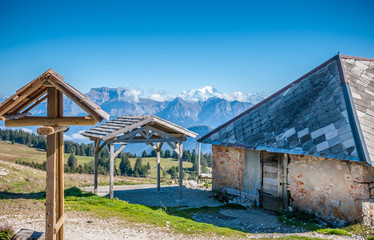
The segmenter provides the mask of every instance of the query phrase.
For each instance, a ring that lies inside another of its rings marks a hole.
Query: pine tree
[[[121,159],[120,165],[119,166],[121,174],[121,175],[126,176],[124,175],[128,176],[132,176],[133,172],[129,158],[127,156],[123,155]]]
[[[171,153],[169,149],[168,148],[165,152],[165,153],[164,157],[167,158],[171,158]]]
[[[137,159],[134,166],[134,175],[137,176],[142,176],[143,172],[142,158],[137,158]]]
[[[76,157],[72,154],[71,154],[68,159],[68,165],[73,172],[76,170],[77,166],[77,161]]]
[[[157,157],[157,154],[155,150],[152,150],[150,156],[153,157]]]
[[[142,157],[144,158],[147,157],[147,153],[145,149],[142,153]]]

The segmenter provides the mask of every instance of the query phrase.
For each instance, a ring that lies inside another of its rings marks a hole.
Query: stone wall
[[[374,225],[374,191],[373,181],[374,167],[367,167],[364,163],[334,159],[299,155],[290,155],[290,160],[288,168],[288,188],[290,192],[292,201],[292,205],[305,211],[312,212],[328,221],[342,224],[346,222],[364,221],[367,224]]]
[[[243,175],[243,158],[244,150],[240,148],[235,148],[217,145],[212,145],[212,158],[213,162],[212,179],[212,187],[213,191],[217,191],[224,192],[226,188],[232,188],[238,190],[243,190],[243,181],[242,183]]]

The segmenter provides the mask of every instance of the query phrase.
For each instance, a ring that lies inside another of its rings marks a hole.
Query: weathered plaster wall
[[[338,223],[342,221],[353,222],[359,220],[363,220],[370,224],[374,223],[373,213],[374,213],[373,194],[371,194],[370,183],[370,178],[374,172],[372,167],[368,167],[363,163],[333,159],[299,155],[290,155],[290,162],[288,168],[288,186],[294,206],[306,211],[312,212],[327,220]]]
[[[226,188],[231,188],[239,190],[243,190],[243,158],[244,150],[240,148],[235,148],[223,146],[216,145],[212,145],[212,158],[213,162],[212,181],[212,189],[215,191],[219,191],[224,192]]]

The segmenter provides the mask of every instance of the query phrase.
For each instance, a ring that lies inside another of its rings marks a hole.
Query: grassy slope
[[[18,161],[22,161],[42,163],[45,159],[46,155],[44,150],[39,150],[34,148],[30,148],[24,145],[16,144],[12,144],[5,142],[0,141],[0,159],[13,162]],[[156,164],[157,166],[156,158],[143,158],[143,164],[147,164],[149,162],[151,166],[151,177],[156,179]],[[174,159],[170,158],[161,158],[161,167],[168,169],[173,166],[178,166],[178,161]],[[77,160],[77,163],[83,165],[92,161],[94,157],[82,156],[76,156]],[[192,163],[188,162],[183,162],[183,166],[185,170],[192,167]],[[115,158],[115,164],[118,169],[120,162],[120,158]],[[133,167],[137,158],[131,158],[130,160],[132,167]],[[67,160],[70,154],[65,154],[65,162],[67,165]],[[169,179],[171,175],[167,174],[167,178]]]
[[[116,216],[131,222],[144,223],[169,228],[177,232],[188,234],[221,235],[236,238],[245,237],[246,233],[227,228],[216,227],[210,224],[200,223],[191,220],[188,211],[181,211],[171,208],[165,210],[161,208],[150,208],[142,205],[130,204],[116,199],[112,200],[90,194],[82,194],[75,186],[83,186],[92,185],[93,179],[93,175],[83,174],[65,174],[65,189],[71,189],[67,191],[66,204],[67,211],[84,211],[95,216],[107,217]],[[35,169],[13,163],[16,160],[22,159],[30,161],[44,161],[45,157],[45,153],[16,144],[6,144],[0,142],[0,167],[5,168],[9,171],[8,175],[4,177],[0,177],[0,208],[5,209],[12,204],[26,204],[29,208],[30,204],[26,199],[30,199],[39,203],[31,206],[35,208],[44,208],[43,204],[45,200],[45,172]],[[346,231],[354,234],[358,234],[368,229],[361,229],[363,225],[354,225],[353,227],[345,228]],[[146,179],[135,178],[115,177],[120,181],[143,183]],[[292,237],[284,237],[279,239],[319,239],[315,238],[291,236]],[[103,184],[107,183],[107,176],[99,176],[99,183]],[[201,209],[201,211],[212,211],[215,209]]]

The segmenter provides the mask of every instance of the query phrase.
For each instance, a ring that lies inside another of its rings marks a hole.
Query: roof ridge
[[[242,113],[223,124],[219,126],[215,129],[197,140],[199,142],[200,142],[209,137],[213,134],[217,132],[228,125],[233,122],[264,104],[285,91],[291,87],[292,85],[296,84],[304,79],[310,75],[316,72],[320,69],[324,67],[331,62],[335,60],[335,61],[339,58],[340,54],[337,54],[323,63],[318,66],[302,76],[284,87],[262,101],[258,103]]]
[[[352,59],[356,60],[369,61],[374,61],[374,58],[370,58],[360,57],[348,55],[343,55],[339,54],[339,57],[345,59]]]

